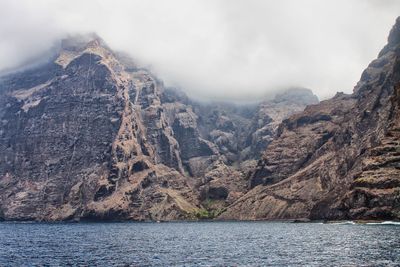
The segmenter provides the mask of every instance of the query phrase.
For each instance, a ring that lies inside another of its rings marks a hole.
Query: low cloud
[[[282,0],[278,1],[258,0],[168,0],[124,1],[66,0],[62,1],[48,0],[0,0],[0,70],[15,67],[49,49],[56,41],[67,34],[96,32],[114,49],[125,51],[132,55],[139,64],[152,69],[167,85],[180,87],[191,96],[206,99],[253,100],[283,88],[298,86],[311,88],[320,98],[330,97],[338,91],[351,92],[363,70],[385,44],[388,33],[400,11],[400,1],[362,0]]]

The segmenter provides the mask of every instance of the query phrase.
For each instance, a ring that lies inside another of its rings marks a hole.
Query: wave
[[[382,222],[375,222],[365,223],[368,225],[400,225],[400,222],[394,221],[384,221]]]
[[[352,225],[357,224],[353,221],[344,221],[342,222],[330,222],[327,224],[338,225]]]

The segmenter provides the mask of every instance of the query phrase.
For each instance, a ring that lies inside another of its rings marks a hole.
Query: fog
[[[385,44],[390,30],[400,12],[400,0],[334,0],[330,1],[312,0],[171,0],[111,1],[69,0],[0,0],[0,70],[16,67],[48,50],[58,40],[68,34],[95,32],[100,36],[114,49],[129,52],[139,65],[149,68],[169,86],[179,87],[191,96],[203,99],[220,100],[255,100],[277,90],[295,86],[310,88],[322,99],[332,96],[338,91],[351,92],[363,70]]]

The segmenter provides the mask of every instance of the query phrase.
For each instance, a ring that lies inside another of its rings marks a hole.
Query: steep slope
[[[160,104],[160,84],[148,73],[121,64],[113,53],[96,37],[89,39],[82,37],[64,41],[54,61],[43,67],[43,71],[33,70],[4,77],[1,91],[3,104],[0,113],[2,119],[0,157],[0,208],[5,219],[35,219],[54,220],[78,218],[119,219],[173,219],[184,218],[196,208],[196,198],[181,172],[182,166],[177,141],[173,138]]]
[[[222,211],[227,206],[231,204],[248,191],[247,182],[248,172],[255,167],[261,153],[269,144],[275,136],[278,126],[284,118],[301,111],[309,104],[318,103],[318,99],[309,89],[293,88],[277,95],[273,99],[263,101],[259,104],[247,105],[237,105],[230,103],[210,103],[206,104],[192,103],[195,112],[198,116],[198,126],[201,136],[215,144],[221,156],[212,158],[193,158],[189,160],[189,168],[194,176],[200,177],[198,185],[200,193],[200,199],[205,206],[214,213]]]
[[[318,101],[309,90],[295,91],[259,105],[243,106],[216,103],[208,104],[194,102],[176,90],[168,89],[147,70],[138,68],[127,55],[114,52],[96,35],[70,37],[63,41],[48,63],[8,74],[0,79],[0,217],[9,220],[71,220],[88,219],[170,220],[195,218],[204,208],[211,210],[229,205],[247,191],[245,178],[257,155],[251,148],[256,145],[262,150],[271,141],[282,118],[304,108],[306,104]],[[299,101],[287,99],[294,94],[299,97]],[[211,201],[217,201],[218,206],[208,205]],[[257,144],[260,139],[265,139],[262,144]]]
[[[400,18],[398,18],[388,38],[388,43],[380,53],[378,59],[374,60],[364,72],[352,95],[337,94],[334,98],[306,108],[304,112],[290,117],[280,125],[277,136],[268,147],[256,168],[249,177],[249,185],[252,189],[228,208],[219,218],[226,219],[291,219],[300,218],[323,219],[400,219],[400,201],[399,113],[400,97]]]

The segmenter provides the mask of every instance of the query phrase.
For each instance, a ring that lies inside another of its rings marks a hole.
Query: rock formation
[[[0,176],[0,189],[1,209],[6,219],[66,220],[79,218],[96,219],[172,219],[183,218],[197,206],[196,198],[181,172],[182,166],[177,142],[172,136],[172,130],[160,104],[160,84],[149,73],[122,64],[98,37],[87,40],[82,37],[64,41],[54,62],[50,62],[41,68],[14,74],[3,78],[2,86]]]
[[[206,104],[194,102],[177,90],[167,88],[147,70],[139,68],[127,55],[114,52],[96,35],[70,37],[63,41],[49,62],[1,76],[0,84],[0,217],[9,220],[165,220],[192,219],[212,201],[217,201],[220,208],[232,203],[247,190],[245,174],[254,161],[256,153],[252,153],[250,148],[265,137],[265,147],[275,133],[275,125],[267,131],[253,133],[266,126],[259,121],[264,119],[266,124],[277,125],[286,114],[291,114],[305,107],[308,101],[317,101],[309,90],[300,93],[310,100],[285,105],[275,113],[285,113],[273,120],[259,105],[243,106],[216,103]],[[275,100],[272,106],[287,100]],[[257,111],[257,123],[252,119]],[[240,153],[246,149],[246,156]]]
[[[388,43],[380,53],[378,59],[374,60],[363,73],[361,79],[354,89],[354,93],[350,95],[339,93],[333,98],[308,107],[301,113],[292,116],[284,121],[279,127],[276,138],[270,143],[256,167],[249,176],[249,187],[252,189],[230,206],[219,218],[224,219],[293,219],[298,218],[321,219],[400,219],[400,82],[400,19],[399,17],[389,36]]]
[[[94,35],[76,36],[63,40],[49,61],[0,76],[0,220],[173,220],[207,218],[255,220],[264,219],[400,219],[400,18],[390,33],[388,43],[376,59],[366,69],[351,95],[339,93],[331,99],[319,102],[309,89],[293,88],[261,103],[242,105],[227,103],[204,103],[192,100],[179,90],[168,88],[149,71],[138,66],[126,54],[113,52],[99,37]]]

